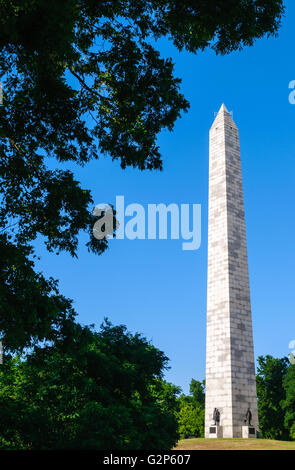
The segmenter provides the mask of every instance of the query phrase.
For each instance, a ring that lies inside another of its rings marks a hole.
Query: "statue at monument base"
[[[223,436],[223,430],[221,425],[220,427],[220,411],[216,408],[214,408],[213,415],[213,420],[211,425],[209,428],[209,438],[222,438]]]

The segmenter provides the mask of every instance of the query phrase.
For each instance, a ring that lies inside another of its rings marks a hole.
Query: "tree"
[[[35,271],[34,259],[29,259],[33,253],[32,248],[27,245],[16,245],[10,242],[7,236],[2,234],[0,238],[0,251],[1,255],[0,268],[0,329],[5,351],[20,352],[37,344],[44,341],[53,341],[58,338],[62,337],[62,331],[66,322],[72,322],[76,315],[72,307],[72,302],[59,293],[57,282],[51,278],[47,280],[42,274]]]
[[[184,438],[188,436],[203,437],[204,435],[205,404],[205,381],[202,382],[192,379],[190,385],[190,394],[186,395],[182,394],[178,400],[179,407],[178,422],[179,427],[178,430],[181,438]]]
[[[205,406],[205,381],[200,382],[194,379],[192,379],[190,385],[190,395],[192,395],[195,404],[199,404],[203,409]]]
[[[177,421],[176,416],[178,388],[164,381],[162,376],[168,361],[166,356],[138,334],[133,335],[123,326],[113,326],[106,320],[99,332],[70,321],[64,325],[63,336],[55,340],[53,345],[41,348],[35,347],[34,351],[24,359],[7,358],[0,369],[0,445],[2,449],[143,449],[170,449],[177,441]]]
[[[37,322],[25,321],[26,340],[23,336],[19,346],[35,341],[50,338],[51,327],[48,322],[54,320],[55,313],[49,308],[52,282],[31,273],[31,282],[25,282],[25,276],[33,254],[32,245],[37,236],[41,236],[48,250],[58,253],[62,249],[77,257],[79,233],[88,232],[87,248],[98,255],[107,249],[107,236],[97,240],[93,235],[93,226],[96,218],[91,214],[94,202],[90,190],[82,187],[71,170],[64,168],[67,161],[82,166],[104,154],[121,163],[122,168],[132,166],[141,170],[163,168],[156,137],[162,129],[172,130],[176,119],[190,106],[180,91],[180,80],[174,76],[172,59],[161,58],[154,46],[155,40],[167,36],[179,50],[185,49],[194,52],[210,47],[221,55],[253,44],[256,38],[277,33],[284,10],[282,0],[216,0],[208,2],[187,0],[180,2],[169,0],[111,0],[107,1],[83,0],[28,0],[21,2],[14,0],[0,0],[0,72],[4,93],[3,104],[0,108],[0,233],[8,235],[2,241],[1,249],[10,251],[13,243],[19,253],[24,247],[26,257],[18,257],[19,276],[9,276],[9,294],[5,298],[5,318],[12,314],[11,321],[1,325],[0,331],[7,341],[14,336],[8,329],[12,323],[21,331],[26,307],[21,306],[18,281],[22,278],[21,288],[27,301],[30,296]],[[40,305],[40,295],[34,287],[39,283],[47,286],[41,291],[46,309]]]
[[[192,404],[184,404],[180,409],[178,417],[178,422],[179,426],[178,430],[181,439],[187,438],[189,436],[200,437],[204,437],[204,409],[199,406],[195,406]]]
[[[289,364],[288,358],[277,359],[268,355],[264,357],[260,356],[258,359],[257,382],[258,408],[260,430],[262,438],[285,440],[289,438],[289,433],[284,423],[285,418],[282,403],[286,397],[286,393],[283,385]]]
[[[285,392],[285,399],[282,403],[282,407],[285,413],[284,424],[289,431],[291,439],[295,440],[295,365],[289,365],[283,380],[283,385]]]

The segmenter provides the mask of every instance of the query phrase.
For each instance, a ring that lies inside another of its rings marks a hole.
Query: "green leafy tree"
[[[3,234],[0,237],[0,251],[1,255],[0,268],[0,329],[5,351],[16,351],[20,352],[25,348],[31,347],[45,340],[52,341],[61,337],[64,323],[73,321],[76,315],[72,307],[72,303],[59,293],[57,283],[51,277],[48,281],[42,274],[35,271],[34,261],[32,257],[33,249],[27,245],[16,245],[10,242],[7,236]]]
[[[295,364],[291,364],[288,368],[283,380],[283,385],[285,392],[285,399],[282,403],[282,407],[285,413],[284,424],[289,431],[291,439],[295,440]]]
[[[180,438],[183,439],[189,436],[200,437],[204,437],[204,408],[188,403],[183,405],[180,409],[178,417],[179,431]]]
[[[282,404],[286,397],[286,393],[283,385],[289,364],[288,358],[277,359],[268,355],[264,357],[262,356],[258,357],[257,382],[258,410],[260,431],[263,438],[285,440],[289,438],[289,433],[284,423],[285,419],[285,415]]]
[[[35,347],[34,351],[24,359],[7,358],[0,369],[0,445],[2,449],[169,449],[177,442],[177,397],[179,389],[163,380],[163,373],[167,366],[167,357],[138,334],[133,335],[123,326],[112,326],[107,320],[98,332],[70,321],[63,325],[63,337],[56,339],[53,345],[41,348]]]
[[[188,436],[203,437],[204,435],[204,427],[205,405],[205,381],[202,382],[192,379],[190,385],[190,395],[181,394],[178,400],[179,407],[178,422],[179,427],[178,430],[181,438],[184,438]]]
[[[194,379],[192,379],[190,385],[190,395],[192,395],[194,403],[199,404],[203,409],[205,406],[205,381],[200,382]]]

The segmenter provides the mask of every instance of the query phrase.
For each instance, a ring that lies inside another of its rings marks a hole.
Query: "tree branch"
[[[110,101],[110,99],[100,94],[96,91],[95,91],[87,85],[83,79],[77,73],[71,69],[70,68],[70,72],[74,75],[73,76],[78,79],[79,82],[82,86],[84,88],[88,91],[93,94],[96,94],[99,98],[103,100]]]

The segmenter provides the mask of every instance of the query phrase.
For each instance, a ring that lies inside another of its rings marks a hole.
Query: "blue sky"
[[[294,238],[295,164],[295,106],[289,103],[289,82],[295,79],[294,54],[293,50],[294,38],[295,2],[288,0],[286,15],[278,38],[258,40],[254,47],[221,58],[210,51],[194,55],[184,52],[179,53],[168,41],[161,41],[158,45],[163,57],[172,57],[175,64],[175,75],[182,79],[181,91],[190,102],[192,108],[176,123],[173,133],[163,132],[158,140],[163,158],[164,172],[142,172],[133,169],[121,170],[119,164],[104,156],[84,168],[76,167],[74,171],[83,187],[91,189],[95,204],[104,202],[115,203],[116,195],[124,195],[126,204],[135,202],[145,206],[149,203],[202,204],[202,241],[199,251],[182,251],[180,240],[110,240],[109,250],[100,257],[88,253],[81,240],[78,260],[66,254],[50,255],[38,244],[41,259],[37,266],[47,275],[59,279],[61,292],[74,300],[74,306],[83,324],[93,323],[98,327],[106,315],[114,324],[126,324],[129,330],[140,332],[169,357],[171,369],[166,373],[166,379],[180,386],[187,392],[191,377],[202,381],[205,375],[207,225],[208,181],[208,137],[209,129],[222,102],[231,110],[240,133],[254,337],[256,356],[269,354],[278,357],[287,356],[289,342],[295,338],[294,266],[295,262]]]

